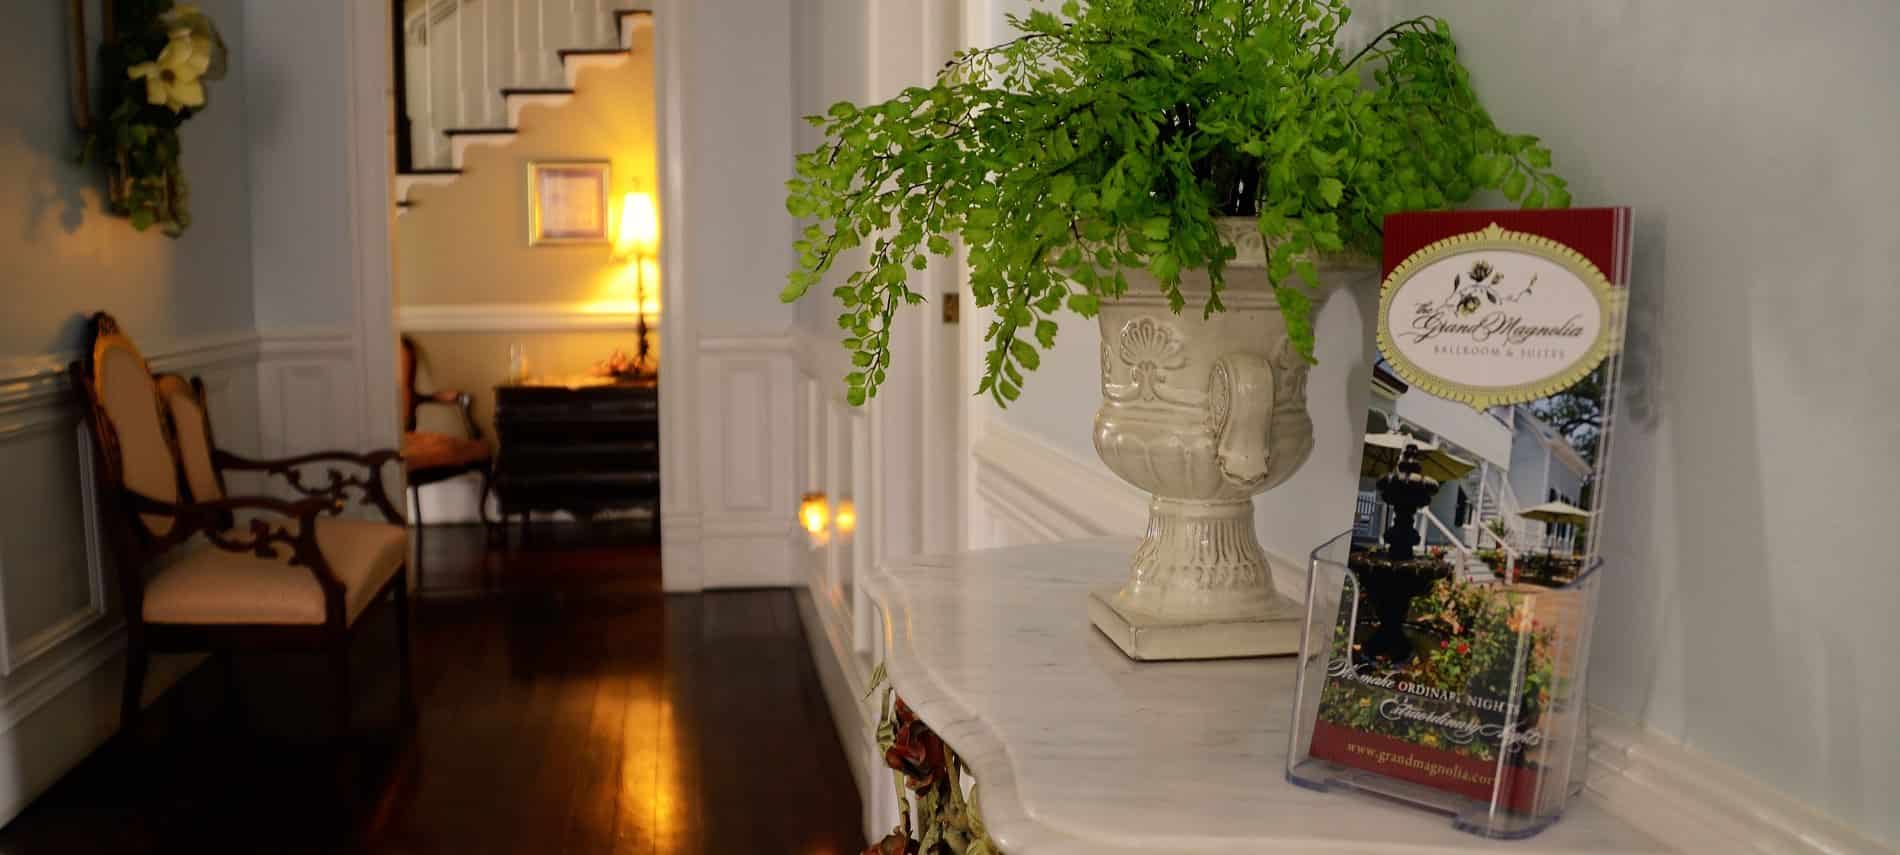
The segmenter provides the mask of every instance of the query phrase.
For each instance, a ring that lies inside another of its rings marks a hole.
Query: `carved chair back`
[[[217,464],[214,451],[216,445],[209,417],[208,404],[202,381],[196,378],[189,380],[174,374],[160,374],[155,377],[162,408],[172,434],[187,493],[193,501],[202,502],[225,498],[227,494],[222,471]]]
[[[417,430],[417,410],[419,405],[416,387],[418,368],[417,346],[410,336],[405,335],[400,338],[400,374],[403,426],[405,433]]]
[[[99,492],[110,507],[124,508],[118,498],[122,490],[165,503],[175,503],[184,498],[178,472],[176,446],[160,396],[159,385],[141,354],[109,315],[101,313],[92,318],[86,361],[73,365],[73,374],[92,435]],[[134,545],[148,545],[170,533],[177,520],[157,513],[124,513],[113,523],[126,529]]]
[[[135,615],[142,596],[145,567],[178,539],[180,521],[175,515],[137,511],[127,499],[129,494],[169,505],[186,500],[185,481],[180,475],[178,443],[166,408],[166,387],[184,385],[180,379],[154,377],[141,353],[110,315],[98,312],[90,321],[85,359],[72,365],[71,374],[92,440],[95,486],[101,508],[102,527],[112,550],[128,615]]]

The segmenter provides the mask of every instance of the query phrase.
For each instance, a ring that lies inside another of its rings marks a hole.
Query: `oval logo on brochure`
[[[1382,286],[1377,332],[1379,350],[1401,379],[1438,397],[1463,402],[1478,410],[1539,399],[1577,383],[1614,350],[1618,299],[1606,277],[1590,261],[1566,245],[1538,235],[1506,230],[1492,223],[1488,228],[1442,240],[1417,251],[1392,271]]]

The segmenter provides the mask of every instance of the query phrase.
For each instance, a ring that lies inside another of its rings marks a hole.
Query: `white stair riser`
[[[409,201],[410,190],[418,186],[442,186],[452,183],[458,176],[451,174],[406,174],[397,176],[395,184],[395,195],[398,201]]]
[[[507,96],[507,126],[517,128],[521,126],[523,112],[529,107],[558,107],[567,103],[573,96],[568,94],[535,93],[537,94],[512,94]]]
[[[464,134],[451,137],[451,166],[456,169],[464,168],[468,150],[477,146],[497,146],[504,145],[512,141],[515,136],[511,133],[498,133],[494,134]]]
[[[611,68],[625,63],[631,55],[627,53],[618,53],[614,54],[580,54],[567,56],[564,61],[566,85],[570,88],[576,88],[580,76],[583,71],[593,68]]]
[[[634,43],[635,33],[642,29],[650,29],[652,25],[652,17],[649,13],[645,15],[632,15],[619,18],[619,44],[622,48],[631,49]]]

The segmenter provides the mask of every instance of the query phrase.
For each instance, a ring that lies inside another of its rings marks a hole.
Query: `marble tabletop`
[[[1446,818],[1350,795],[1321,793],[1292,786],[1284,778],[1295,674],[1292,658],[1136,664],[1088,624],[1086,594],[1123,577],[1134,547],[1132,539],[1103,539],[906,559],[872,574],[866,589],[883,611],[889,677],[899,693],[968,763],[981,788],[980,803],[992,835],[1009,855],[1052,853],[1455,852],[1473,851],[1650,853],[1671,851],[1585,797],[1556,825],[1529,841],[1491,842],[1454,830]]]

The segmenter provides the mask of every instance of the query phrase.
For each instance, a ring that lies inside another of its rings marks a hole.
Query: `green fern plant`
[[[812,220],[794,246],[799,260],[781,297],[800,299],[853,249],[865,248],[864,260],[832,291],[844,308],[837,320],[855,367],[846,378],[853,404],[874,396],[886,377],[894,312],[926,298],[906,286],[911,273],[961,243],[968,253],[972,300],[994,310],[981,389],[1006,407],[1055,339],[1062,310],[1088,317],[1128,289],[1127,269],[1144,268],[1158,280],[1178,313],[1185,308],[1180,271],[1205,268],[1214,286],[1200,312],[1220,312],[1222,271],[1235,252],[1215,232],[1215,216],[1252,216],[1271,247],[1268,271],[1294,343],[1311,360],[1317,252],[1378,252],[1382,217],[1395,211],[1446,208],[1491,187],[1526,207],[1566,207],[1570,197],[1538,138],[1498,130],[1475,94],[1444,21],[1427,16],[1396,23],[1350,55],[1338,43],[1351,11],[1342,0],[1073,0],[1010,21],[1021,34],[1000,46],[958,53],[931,84],[864,107],[843,101],[809,120],[824,131],[825,143],[798,157],[786,204],[791,215]]]

